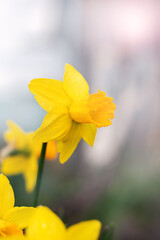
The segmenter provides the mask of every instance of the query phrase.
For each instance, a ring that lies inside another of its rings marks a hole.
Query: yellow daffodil
[[[14,195],[13,189],[12,188],[7,177],[2,174],[0,174],[0,237],[4,237],[8,236],[17,235],[15,236],[23,235],[23,233],[22,229],[26,228],[29,225],[30,221],[35,209],[31,207],[14,207],[15,200]]]
[[[35,98],[42,108],[43,108],[48,112],[43,121],[41,126],[35,133],[35,138],[43,142],[48,142],[53,140],[57,141],[57,147],[60,154],[60,162],[62,163],[66,162],[73,152],[77,146],[82,137],[89,145],[93,146],[95,139],[97,128],[104,127],[108,126],[112,124],[111,119],[115,118],[114,117],[114,110],[116,109],[116,105],[112,102],[114,98],[108,97],[107,98],[105,93],[99,90],[98,93],[93,94],[89,95],[89,87],[87,83],[81,74],[69,64],[66,64],[65,68],[64,81],[49,79],[42,78],[38,79],[33,79],[29,84],[29,88],[31,92],[35,95]]]
[[[38,167],[38,159],[40,155],[42,144],[41,142],[34,141],[33,138],[33,132],[26,133],[14,123],[12,121],[8,121],[8,125],[9,129],[8,130],[5,134],[5,139],[8,144],[6,148],[4,148],[1,152],[1,171],[6,175],[8,175],[23,174],[26,184],[26,188],[28,192],[32,191],[35,185],[37,175]],[[46,158],[52,160],[50,159],[55,159],[57,156],[57,152],[55,142],[54,143],[53,141],[48,144],[46,154]]]
[[[57,215],[48,208],[43,206],[40,206],[36,208],[30,224],[26,231],[26,236],[27,236],[29,240],[44,240],[42,239],[51,240],[49,239],[56,240],[87,240],[97,240],[100,232],[101,226],[101,224],[98,220],[94,220],[81,222],[72,226],[68,228],[67,229],[65,225]]]
[[[17,237],[17,240],[22,240],[22,239],[31,240],[83,240],[97,240],[99,236],[101,227],[101,223],[97,220],[84,221],[77,224],[73,225],[68,228],[67,229],[65,225],[57,215],[48,208],[43,206],[40,206],[36,208],[30,223],[27,229],[26,228],[26,233],[25,238],[21,237]],[[16,239],[11,238],[7,238],[7,240],[16,240]]]

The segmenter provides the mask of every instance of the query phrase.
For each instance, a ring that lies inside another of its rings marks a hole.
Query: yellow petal
[[[64,87],[66,92],[71,98],[75,100],[78,99],[82,99],[87,96],[88,96],[89,92],[89,87],[86,81],[83,77],[75,68],[68,64],[65,65],[64,83]]]
[[[12,142],[14,143],[16,148],[19,148],[24,147],[26,139],[25,141],[25,134],[20,127],[13,122],[11,121],[7,121],[7,124],[9,128],[7,132],[6,130],[4,137],[7,142]]]
[[[81,222],[72,226],[67,229],[67,235],[66,239],[69,240],[87,240],[97,240],[99,237],[101,227],[101,223],[97,220],[90,220],[92,221],[87,221]]]
[[[23,234],[22,230],[20,229],[19,228],[15,223],[11,223],[3,220],[1,218],[0,220],[0,238],[2,237],[6,239],[7,236],[22,236]]]
[[[1,168],[2,173],[8,175],[10,175],[23,174],[25,179],[26,188],[28,192],[31,192],[33,189],[35,185],[37,174],[38,168],[38,164],[37,160],[35,156],[26,157],[20,156],[12,156],[14,157],[9,157],[3,160]]]
[[[35,98],[42,108],[43,108],[47,111],[50,111],[53,107],[62,106],[67,106],[70,102],[70,100],[65,91],[64,92],[63,84],[61,81],[57,80],[41,78],[37,79],[33,79],[29,84],[29,88],[31,92],[35,95]]]
[[[0,218],[2,218],[4,214],[12,208],[14,207],[15,198],[14,197],[14,193],[12,188],[7,177],[2,174],[0,174]]]
[[[1,168],[2,173],[6,174],[7,175],[13,175],[17,174],[22,173],[24,172],[28,164],[28,158],[21,156],[10,156],[12,157],[8,157],[3,160]]]
[[[83,124],[80,124],[80,130],[81,136],[84,140],[85,141],[90,145],[93,146],[95,139],[95,138],[97,131],[97,127],[94,125],[90,123],[89,124],[85,123],[81,123]]]
[[[28,165],[23,174],[24,176],[26,188],[27,192],[31,192],[34,189],[37,177],[38,167],[38,162],[36,158],[34,157],[36,156],[32,156],[28,161]]]
[[[68,132],[68,136],[67,140],[58,142],[58,149],[60,153],[60,157],[59,158],[61,164],[62,162],[62,164],[67,161],[72,154],[76,148],[81,138],[80,131],[80,127],[78,123],[74,122],[72,123],[72,127],[69,133]]]
[[[11,209],[4,215],[3,219],[9,222],[15,223],[19,228],[23,229],[29,226],[31,219],[32,218],[35,211],[35,208],[31,207],[15,207]]]
[[[46,239],[47,240],[51,239],[59,240],[63,240],[67,238],[65,238],[66,230],[65,226],[59,217],[48,208],[46,207],[41,206],[37,208],[35,213],[33,217],[30,225],[27,229],[26,233],[29,239],[32,240],[42,240]]]
[[[6,235],[5,240],[29,240],[27,237],[19,235],[15,236],[7,236]]]
[[[60,153],[63,146],[63,142],[62,141],[58,141],[56,142],[57,144],[57,149],[58,153]]]
[[[56,112],[56,113],[52,111],[48,113],[47,114],[44,119],[41,126],[35,133],[35,138],[42,142],[48,142],[54,140],[59,140],[65,137],[69,131],[71,127],[72,123],[72,120],[70,116],[66,110],[61,111],[63,112]]]

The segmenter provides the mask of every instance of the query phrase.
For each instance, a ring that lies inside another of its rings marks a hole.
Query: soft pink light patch
[[[112,27],[111,27],[114,38],[122,44],[126,44],[126,47],[135,47],[138,45],[146,44],[152,41],[154,35],[155,29],[155,23],[156,21],[154,4],[150,1],[119,1],[114,2],[112,10],[110,14],[111,23]]]

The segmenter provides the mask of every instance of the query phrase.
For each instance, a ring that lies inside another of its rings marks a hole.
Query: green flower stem
[[[35,188],[35,192],[33,204],[33,207],[36,207],[37,206],[39,193],[41,182],[42,175],[43,171],[45,156],[46,151],[47,143],[43,143],[40,157],[39,162],[39,166],[38,171],[36,184]]]

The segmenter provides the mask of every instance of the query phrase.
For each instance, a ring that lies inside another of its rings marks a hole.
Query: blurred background
[[[5,145],[3,134],[7,128],[6,121],[9,119],[14,121],[26,131],[34,131],[39,127],[46,113],[37,103],[28,88],[28,83],[31,79],[41,77],[63,80],[64,69],[65,63],[70,63],[83,75],[90,85],[90,93],[97,92],[99,88],[109,96],[113,97],[117,107],[112,127],[99,129],[93,149],[82,141],[70,160],[62,166],[58,161],[46,162],[43,176],[43,180],[40,197],[40,203],[47,205],[59,214],[69,224],[83,220],[95,218],[101,220],[104,226],[111,223],[115,224],[114,240],[125,240],[145,240],[153,238],[156,240],[160,239],[160,126],[160,113],[159,109],[160,97],[160,1],[153,0],[33,0],[6,0],[0,2],[0,110],[0,149]],[[15,191],[16,199],[16,204],[28,205],[32,204],[33,195],[25,193],[23,176],[10,177],[10,179]]]

